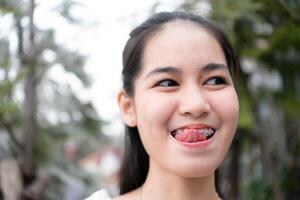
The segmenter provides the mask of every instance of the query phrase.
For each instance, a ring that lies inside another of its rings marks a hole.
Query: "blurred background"
[[[11,200],[23,199],[38,200],[80,200],[101,188],[106,188],[113,197],[118,193],[117,174],[122,156],[123,142],[123,126],[120,120],[115,99],[116,92],[121,88],[121,54],[130,30],[152,14],[161,11],[184,10],[191,11],[216,21],[229,36],[238,54],[241,68],[237,85],[239,93],[241,111],[239,124],[236,136],[227,157],[218,171],[219,186],[226,199],[281,200],[285,199],[292,200],[300,199],[300,0],[225,0],[221,1],[203,0],[113,0],[109,1],[75,0],[0,0],[0,199]]]

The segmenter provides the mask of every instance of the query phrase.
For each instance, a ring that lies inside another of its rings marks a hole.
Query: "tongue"
[[[176,135],[175,137],[178,141],[191,143],[196,142],[204,141],[207,138],[203,135],[201,134],[196,130],[192,129],[190,130],[186,130],[181,133]]]

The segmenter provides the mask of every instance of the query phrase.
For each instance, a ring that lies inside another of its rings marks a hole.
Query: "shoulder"
[[[108,194],[105,190],[102,190],[98,191],[94,193],[89,197],[83,200],[111,200],[111,199]]]

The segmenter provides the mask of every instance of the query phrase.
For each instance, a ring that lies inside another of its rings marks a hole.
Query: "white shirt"
[[[112,200],[109,196],[107,192],[105,190],[102,190],[98,191],[94,193],[89,197],[83,200]]]

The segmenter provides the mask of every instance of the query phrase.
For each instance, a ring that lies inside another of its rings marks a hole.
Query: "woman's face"
[[[145,46],[141,71],[134,82],[134,94],[132,98],[133,114],[143,144],[150,157],[150,165],[154,166],[183,177],[199,177],[211,174],[219,165],[223,159],[231,143],[236,129],[239,109],[238,100],[231,76],[222,50],[216,39],[205,29],[191,22],[177,21],[166,24],[163,29],[150,37]]]

